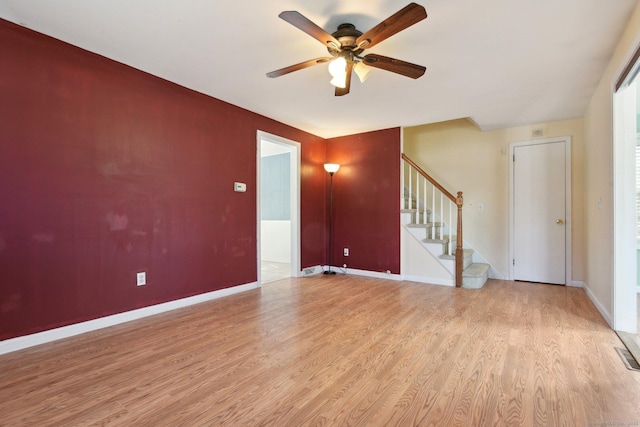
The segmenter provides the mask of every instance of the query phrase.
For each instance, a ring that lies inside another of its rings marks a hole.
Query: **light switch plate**
[[[237,192],[246,192],[246,183],[238,182],[234,182],[234,191]]]
[[[136,276],[137,282],[137,286],[141,286],[146,285],[146,273],[144,272],[138,272]]]

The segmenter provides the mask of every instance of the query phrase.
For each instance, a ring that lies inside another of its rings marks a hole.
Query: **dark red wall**
[[[342,164],[340,170],[334,175],[333,184],[334,202],[333,264],[340,266],[346,263],[348,267],[362,270],[383,272],[389,270],[395,274],[400,274],[400,128],[391,129],[331,139],[327,141],[327,162]],[[343,256],[344,247],[351,249],[348,257]]]
[[[325,140],[42,35],[0,20],[0,340],[241,284],[256,281],[256,133],[257,129],[302,142],[301,202],[302,267],[325,263],[325,228],[326,174],[322,168],[326,153]],[[135,272],[146,271],[148,286],[135,287]],[[349,151],[340,140],[331,143],[331,153],[340,154]],[[247,193],[233,193],[233,181],[247,182]],[[373,262],[381,268],[394,268],[378,255]],[[368,213],[382,220],[374,205]],[[354,248],[354,260],[359,259],[359,249]],[[384,145],[376,136],[372,143]],[[361,169],[364,165],[357,163],[350,167]]]

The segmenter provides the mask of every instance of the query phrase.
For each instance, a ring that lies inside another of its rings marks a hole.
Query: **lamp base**
[[[335,271],[327,270],[328,271],[324,271],[323,274],[328,275],[335,275],[336,273]]]

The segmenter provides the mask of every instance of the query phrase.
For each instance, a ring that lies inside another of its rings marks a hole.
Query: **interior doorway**
[[[258,284],[262,284],[300,275],[299,186],[300,143],[259,131],[257,132],[257,220]]]

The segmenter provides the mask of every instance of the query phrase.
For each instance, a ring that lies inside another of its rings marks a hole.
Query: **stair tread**
[[[431,222],[427,223],[411,223],[406,225],[407,227],[414,228],[427,228],[435,226],[437,227],[441,227],[442,223],[441,222],[437,222],[433,223],[434,222]]]
[[[426,238],[422,240],[422,242],[427,243],[447,243],[449,240],[444,235],[442,239],[438,239]]]
[[[464,248],[463,250],[464,254],[465,257],[470,256],[475,252],[473,249]],[[447,259],[455,259],[455,250],[453,255],[449,255],[445,254],[441,255],[440,258]]]
[[[430,209],[426,209],[410,208],[402,208],[401,211],[403,213],[412,213],[416,212],[425,213],[423,212],[431,213],[431,211]]]
[[[473,263],[467,267],[463,272],[463,277],[478,277],[486,275],[489,269],[489,265],[482,263]]]

